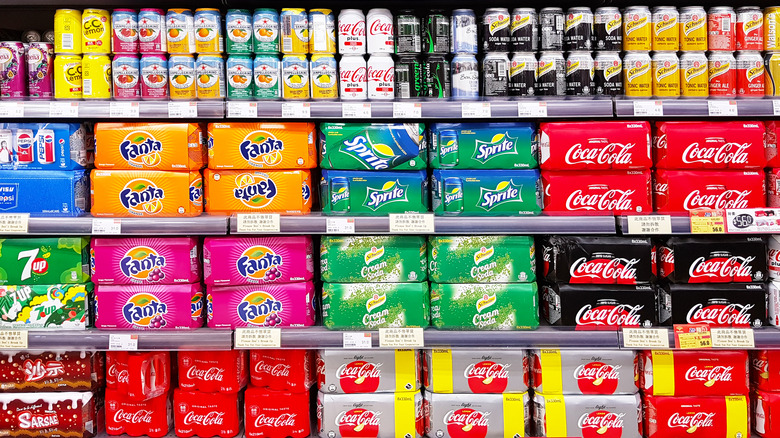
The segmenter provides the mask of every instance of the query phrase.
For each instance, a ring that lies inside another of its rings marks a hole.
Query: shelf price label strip
[[[633,349],[651,349],[655,348],[664,349],[668,349],[670,345],[669,342],[669,331],[665,328],[653,328],[649,329],[637,328],[622,328],[623,342],[623,347]]]
[[[277,328],[236,328],[234,344],[236,349],[280,348],[281,348],[281,329]]]
[[[24,234],[28,233],[29,219],[29,213],[12,213],[10,214],[0,214],[0,234]],[[2,197],[2,192],[0,192],[0,197]]]
[[[280,214],[244,214],[240,213],[236,215],[237,221],[237,232],[242,233],[280,233]]]
[[[355,234],[355,218],[350,218],[328,217],[326,220],[326,234]]]
[[[388,347],[395,348],[411,348],[424,347],[424,337],[422,328],[379,328],[379,344],[380,348]]]
[[[24,117],[24,102],[0,102],[0,117],[5,118]]]
[[[372,348],[372,338],[371,333],[367,332],[342,332],[342,344],[344,349],[368,349]]]
[[[7,350],[28,349],[28,332],[25,330],[0,330],[0,350]]]
[[[109,351],[134,351],[138,350],[138,334],[109,334]]]
[[[724,234],[726,229],[725,216],[725,211],[721,209],[698,209],[690,211],[690,222],[691,234]]]
[[[707,324],[675,324],[674,326],[675,348],[682,349],[704,349],[713,347],[712,338],[709,325]]]

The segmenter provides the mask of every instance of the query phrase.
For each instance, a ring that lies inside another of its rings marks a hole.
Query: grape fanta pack
[[[517,169],[538,167],[538,152],[535,125],[530,123],[437,123],[430,126],[430,134],[429,161],[432,168],[482,169]]]
[[[538,215],[542,212],[541,185],[538,170],[514,170],[494,171],[472,170],[449,170],[435,169],[432,175],[432,197],[433,209],[436,215],[489,216],[521,216]]]
[[[420,123],[321,123],[320,128],[320,166],[325,169],[360,170],[416,170],[427,168],[427,143],[424,135],[425,125]]]
[[[428,187],[426,171],[399,171],[377,172],[345,171],[323,170],[320,185],[320,194],[323,213],[327,215],[347,215],[379,216],[391,213],[420,213],[428,211]]]

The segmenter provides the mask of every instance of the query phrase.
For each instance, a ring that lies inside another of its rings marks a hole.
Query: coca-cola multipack
[[[539,144],[540,152],[540,167],[543,171],[550,170],[564,171],[581,170],[639,170],[652,168],[651,151],[651,130],[650,123],[645,121],[600,121],[598,122],[561,122],[541,123]]]
[[[317,350],[317,377],[319,391],[326,393],[356,393],[399,392],[419,390],[421,385],[419,355],[416,350],[404,349],[396,350]]]
[[[697,209],[734,209],[761,208],[766,206],[766,193],[764,181],[764,172],[760,170],[717,170],[703,171],[658,169],[656,173],[653,188],[653,194],[656,211],[672,215],[686,215],[689,211]]]
[[[773,168],[780,167],[780,152],[778,149],[778,130],[780,130],[780,122],[776,121],[765,121],[766,131],[766,167]]]
[[[552,283],[542,285],[540,295],[541,301],[540,306],[542,316],[552,325],[575,326],[575,330],[618,330],[623,327],[651,327],[658,324],[658,314],[656,310],[656,295],[655,286],[647,284],[641,285],[573,285]]]
[[[679,396],[748,395],[749,385],[748,355],[746,351],[710,351],[706,352],[696,351],[653,351],[645,350],[640,353],[642,368],[640,385],[645,395],[666,396]]]
[[[7,350],[0,353],[0,392],[54,391],[92,391],[100,389],[104,382],[105,366],[103,353],[82,351],[55,352],[51,351],[44,352],[12,351]]]
[[[661,397],[646,395],[644,399],[644,417],[645,431],[648,438],[723,438],[750,437],[748,413],[748,403],[746,395],[730,396],[715,396]]]
[[[780,326],[780,281],[774,280],[767,283],[767,322],[771,325],[776,326]]]
[[[426,420],[426,435],[430,437],[452,438],[511,437],[531,436],[531,407],[528,393],[480,394],[471,394],[465,397],[459,394],[446,394],[434,393],[426,391],[424,397]]]
[[[543,393],[547,395],[562,394],[600,395],[621,394],[634,394],[638,392],[639,371],[636,352],[627,350],[596,352],[588,350],[573,350],[540,349],[531,351],[532,380],[534,391]]]
[[[240,409],[239,392],[225,393],[216,392],[207,394],[197,391],[188,391],[178,388],[173,391],[173,404],[175,429],[177,437],[207,437],[218,436],[226,438],[237,436],[240,431],[240,420],[239,415]]]
[[[747,283],[732,283],[730,284],[666,284],[659,288],[659,323],[664,324],[708,324],[713,327],[760,327],[766,324],[767,314],[767,284]]]
[[[774,392],[769,392],[758,389],[751,393],[751,409],[753,416],[753,427],[756,434],[765,438],[773,438],[780,435],[780,421],[773,421],[780,417],[780,393]]]
[[[647,170],[630,170],[628,171],[543,171],[542,176],[544,213],[551,215],[619,215],[646,214],[652,212],[651,181],[651,172]]]
[[[431,349],[423,351],[423,378],[426,390],[436,393],[445,394],[523,393],[527,391],[530,384],[529,363],[525,350],[508,350],[484,351],[440,349]],[[463,396],[463,400],[469,400],[470,396]]]
[[[131,399],[122,391],[108,387],[105,392],[105,418],[106,432],[110,435],[120,435],[124,434],[135,437],[139,436],[160,437],[167,435],[169,431],[171,414],[171,407],[170,398],[167,392],[159,396],[141,401]]]
[[[171,375],[171,363],[170,352],[165,351],[159,352],[138,352],[110,351],[106,354],[106,387],[116,390],[129,400],[144,401],[166,395],[170,389]]]
[[[768,438],[780,435],[780,422],[773,421],[780,413],[780,350],[758,350],[750,352],[750,367],[751,381],[755,387],[751,397],[751,403],[754,422],[754,429],[757,435]]]
[[[775,168],[767,169],[766,174],[767,207],[776,208],[780,207],[780,168]],[[779,220],[777,218],[768,217],[770,219]]]
[[[251,350],[249,365],[251,384],[256,387],[295,392],[307,392],[315,381],[314,360],[314,351],[310,350]]]
[[[722,236],[717,238],[709,237],[671,237],[659,246],[658,263],[658,273],[661,278],[678,283],[720,283],[743,282],[764,282],[767,278],[767,252],[765,240],[761,237],[730,237]]]
[[[695,121],[657,122],[653,144],[655,167],[659,169],[675,169],[679,170],[690,169],[708,170],[729,169],[764,169],[767,160],[766,156],[765,127],[763,122],[754,121],[707,122]]]
[[[246,384],[248,379],[247,366],[247,352],[243,350],[230,350],[226,351],[184,351],[178,353],[178,376],[179,388],[189,391],[198,391],[202,393],[238,393]]]
[[[534,410],[534,422],[537,436],[598,438],[607,437],[642,438],[642,424],[641,399],[639,394],[623,395],[549,395],[537,393],[533,396]]]
[[[627,285],[649,283],[655,279],[655,265],[654,246],[649,238],[605,237],[549,236],[541,240],[542,254],[542,277],[549,282],[580,284],[620,284]]]
[[[750,352],[750,361],[751,381],[759,390],[770,392],[780,392],[780,350],[757,350]]]
[[[363,438],[390,437],[421,438],[425,432],[425,420],[422,393],[417,392],[350,394],[326,394],[318,391],[317,400],[317,426],[320,437],[337,438]]]
[[[27,438],[56,437],[89,438],[97,435],[99,422],[98,405],[92,392],[31,392],[27,393],[0,393],[0,436]]]

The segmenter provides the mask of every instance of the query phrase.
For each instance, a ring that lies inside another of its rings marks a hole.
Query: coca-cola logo
[[[630,189],[628,190],[612,189],[602,193],[584,194],[582,190],[576,190],[570,194],[566,201],[566,209],[569,210],[616,211],[628,211],[632,210],[632,201],[631,196],[636,192]]]
[[[768,257],[770,262],[774,262],[780,264],[780,250],[774,248],[770,248],[768,251]]]
[[[731,382],[732,378],[733,366],[716,366],[703,368],[701,369],[697,366],[692,366],[685,371],[685,379],[688,381],[703,381],[706,387],[711,387],[717,382]]]
[[[341,22],[338,24],[339,34],[345,36],[365,36],[365,21],[357,21],[353,23]]]
[[[254,370],[256,373],[263,374],[267,374],[276,377],[285,377],[289,376],[290,370],[290,365],[284,364],[268,364],[263,361],[258,361],[255,365]],[[318,366],[319,368],[319,361]]]
[[[467,380],[470,389],[475,393],[501,393],[506,389],[508,382],[510,364],[502,364],[488,360],[475,363],[471,363],[464,369],[464,376]]]
[[[577,312],[575,320],[576,325],[615,326],[639,326],[641,318],[639,312],[644,308],[643,304],[634,306],[626,304],[614,305],[605,305],[594,307],[588,303]]]
[[[689,311],[686,318],[688,323],[704,323],[731,326],[750,326],[750,315],[748,312],[755,306],[751,304],[742,305],[740,304],[730,304],[710,305],[706,306],[700,303],[693,306]]]
[[[698,142],[688,145],[683,152],[682,159],[684,163],[728,164],[747,164],[749,156],[747,152],[751,145],[750,143],[724,143],[716,147],[711,147],[701,146]]]
[[[462,409],[451,410],[444,415],[444,422],[447,426],[447,431],[452,438],[484,438],[487,434],[489,422],[488,419],[490,412],[484,412],[469,408],[460,408]]]
[[[674,251],[669,249],[661,251],[661,258],[660,256],[661,263],[670,264],[674,264],[675,260],[674,253]]]
[[[368,68],[368,73],[367,73],[369,81],[388,82],[394,82],[394,67],[395,66],[391,65],[387,68],[383,69],[373,68],[375,67]]]
[[[340,77],[341,81],[345,82],[354,83],[365,83],[367,80],[367,76],[366,67],[359,67],[353,70],[345,69],[340,69]]]
[[[636,265],[641,261],[636,258],[629,259],[616,257],[611,259],[603,258],[588,260],[583,256],[574,262],[570,268],[570,275],[573,282],[577,282],[576,279],[582,279],[621,280],[634,280],[630,283],[636,283],[637,273]],[[625,281],[620,282],[625,284]]]
[[[260,413],[255,419],[254,423],[256,427],[268,426],[273,427],[291,427],[295,426],[296,414],[292,413],[284,413],[277,416],[268,416],[262,413]]]
[[[565,161],[568,164],[590,164],[613,165],[617,164],[626,165],[631,164],[633,154],[629,151],[635,146],[633,143],[624,144],[616,143],[595,144],[591,143],[586,147],[579,143],[574,145],[566,152]]]
[[[584,437],[593,436],[586,430],[594,429],[598,436],[621,436],[624,422],[623,421],[624,413],[616,413],[603,410],[593,411],[595,412],[584,413],[578,420],[578,426],[582,431]],[[614,433],[608,433],[611,429]]]
[[[739,256],[732,256],[727,258],[723,257],[706,260],[704,256],[695,259],[689,268],[689,275],[691,279],[695,279],[705,277],[708,279],[715,279],[729,281],[735,277],[750,278],[752,273],[752,263],[755,259],[754,255],[745,257]]]
[[[198,368],[195,364],[187,370],[186,375],[187,379],[196,379],[204,381],[223,381],[225,371],[223,368],[215,367],[211,367],[207,369]]]
[[[133,412],[127,412],[120,408],[114,415],[114,423],[145,423],[149,424],[152,423],[152,411],[143,409]]]
[[[654,186],[654,190],[656,193],[660,193],[665,194],[668,192],[668,184],[662,183],[656,183]]]
[[[381,371],[382,363],[373,363],[362,360],[358,360],[340,365],[336,371],[336,375],[343,390],[347,393],[356,393],[375,392],[378,388],[381,377]]]
[[[188,412],[183,420],[185,425],[200,425],[204,426],[221,425],[223,424],[225,413],[216,411],[211,411],[206,414],[196,414],[192,412]]]
[[[701,412],[690,415],[682,415],[676,412],[668,418],[667,425],[671,428],[678,428],[682,427],[687,428],[689,433],[693,432],[697,429],[703,427],[712,427],[714,423],[713,420],[716,414],[714,413]]]
[[[342,437],[364,437],[369,438],[378,436],[381,412],[368,410],[361,408],[341,412],[336,417],[335,422]]]
[[[687,195],[684,201],[684,207],[687,211],[699,208],[736,209],[748,208],[748,202],[747,197],[753,192],[750,190],[723,190],[722,192],[713,194],[703,194],[698,190],[694,190]]]
[[[598,361],[593,361],[586,364],[580,364],[574,371],[573,376],[577,381],[578,387],[583,394],[613,394],[617,388],[618,382],[620,378],[619,370],[622,365],[611,365]]]
[[[393,26],[392,22],[384,22],[380,20],[373,20],[370,24],[369,31],[369,35],[384,35],[393,36]]]

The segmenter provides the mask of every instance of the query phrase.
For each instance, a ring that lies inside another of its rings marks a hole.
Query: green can
[[[430,236],[428,246],[429,276],[431,281],[438,283],[519,283],[534,282],[536,278],[536,264],[534,238],[527,236]]]
[[[18,238],[0,239],[0,285],[12,284],[17,285],[72,283],[84,283],[89,281],[90,266],[89,237],[68,237],[58,238],[42,237],[40,238]]]
[[[510,330],[533,329],[539,326],[537,283],[479,284],[441,284],[433,283],[431,287],[431,321],[433,326],[439,329],[472,330]]]
[[[529,169],[538,167],[538,144],[535,125],[531,123],[434,123],[430,128],[429,162],[431,167],[453,169]]]
[[[319,132],[320,154],[320,167],[324,169],[359,170],[418,170],[427,168],[427,143],[424,124],[420,123],[321,123]]]
[[[280,51],[279,39],[280,31],[279,13],[274,9],[260,8],[254,10],[252,21],[253,33],[253,43],[255,53],[269,53],[274,54]]]
[[[226,63],[227,79],[227,85],[228,99],[237,100],[248,100],[253,99],[254,95],[253,72],[253,61],[251,57],[246,55],[233,55],[228,58]]]
[[[432,174],[432,197],[433,209],[436,215],[451,216],[528,216],[542,214],[542,189],[539,170],[453,170],[435,169]]]
[[[389,327],[429,327],[429,290],[427,281],[420,283],[323,283],[322,312],[324,325],[329,329],[373,330]]]
[[[251,55],[254,49],[253,40],[252,15],[249,10],[243,9],[229,9],[226,15],[226,50],[229,55],[242,54]]]
[[[321,279],[326,282],[349,283],[382,282],[382,283],[417,282],[425,281],[427,277],[427,240],[421,236],[322,236],[320,247],[320,261]]]
[[[23,329],[50,328],[77,329],[86,329],[88,317],[89,299],[93,286],[91,282],[84,284],[25,285],[16,285],[0,286],[0,328]]]
[[[323,213],[329,215],[383,216],[392,213],[422,213],[428,211],[428,187],[426,171],[397,171],[377,172],[322,170],[322,177],[320,183],[320,196]]]

